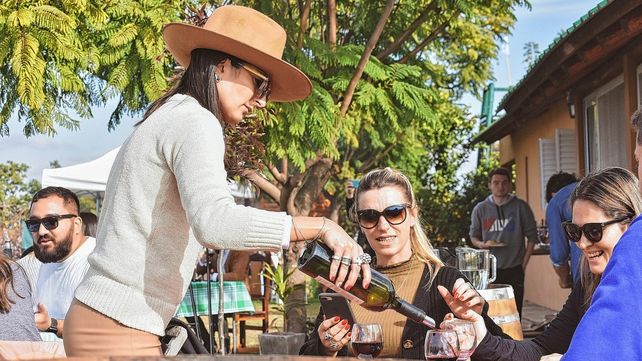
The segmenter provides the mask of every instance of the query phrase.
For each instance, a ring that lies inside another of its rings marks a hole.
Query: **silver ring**
[[[334,255],[330,258],[334,261],[341,261],[342,257],[340,256]]]
[[[325,331],[323,335],[324,340],[329,340],[333,339],[333,336],[328,333],[330,332],[326,331]]]
[[[329,346],[330,349],[333,350],[339,350],[340,348],[340,346],[338,342],[334,341],[332,341]]]
[[[350,265],[352,261],[351,257],[342,256],[340,261],[342,265],[350,266],[348,265]]]
[[[369,254],[365,253],[362,254],[356,257],[353,263],[361,265],[362,264],[369,264],[372,262],[372,258]]]

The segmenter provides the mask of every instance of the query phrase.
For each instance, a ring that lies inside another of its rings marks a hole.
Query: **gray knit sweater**
[[[236,205],[228,187],[223,161],[225,148],[222,128],[218,120],[191,96],[175,95],[138,127],[125,142],[115,160],[108,181],[103,209],[98,227],[97,244],[94,253],[89,257],[90,269],[74,295],[79,301],[126,326],[163,336],[166,326],[176,310],[189,284],[198,253],[202,246],[240,250],[261,249],[280,250],[284,238],[289,239],[289,217],[283,213],[272,212]]]

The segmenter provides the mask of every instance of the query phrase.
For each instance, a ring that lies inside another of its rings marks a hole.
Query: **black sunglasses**
[[[410,204],[399,204],[397,205],[392,205],[385,208],[382,212],[372,209],[368,209],[357,211],[357,218],[360,226],[366,229],[372,229],[377,225],[382,215],[390,225],[398,225],[402,223],[406,220],[407,214],[406,208],[410,208]]]
[[[271,82],[268,75],[267,75],[258,68],[250,64],[241,61],[235,63],[249,72],[253,79],[255,84],[255,94],[258,99],[268,98],[271,92]]]
[[[73,214],[66,214],[62,215],[49,216],[39,219],[29,219],[25,221],[27,227],[30,232],[34,233],[38,232],[41,224],[48,230],[52,230],[58,227],[59,223],[59,219],[74,218],[79,216]]]
[[[592,242],[598,242],[602,239],[603,233],[603,229],[608,226],[614,224],[622,222],[631,218],[629,217],[622,217],[609,221],[601,223],[587,223],[582,226],[581,227],[575,224],[568,221],[562,223],[564,229],[566,234],[569,239],[575,242],[579,242],[583,233],[588,240]]]

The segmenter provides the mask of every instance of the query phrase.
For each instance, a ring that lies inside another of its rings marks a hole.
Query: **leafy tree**
[[[0,163],[0,231],[6,228],[15,233],[20,232],[20,221],[27,217],[29,210],[30,201],[33,194],[40,189],[40,184],[37,180],[26,181],[26,173],[29,167],[24,164],[9,161],[6,163]]]
[[[541,53],[538,43],[531,41],[524,44],[523,51],[524,49],[523,59],[522,63],[528,67],[529,67],[536,63]]]
[[[424,187],[420,193],[420,202],[423,213],[424,219],[428,220],[427,229],[434,245],[451,247],[463,244],[462,239],[469,240],[468,236],[472,211],[475,205],[485,199],[489,195],[488,182],[488,175],[491,170],[499,166],[498,153],[491,153],[490,157],[480,158],[477,167],[465,175],[461,186],[454,183],[444,191],[439,191],[429,187]],[[480,146],[481,149],[488,146]]]
[[[4,34],[0,41],[0,136],[9,134],[7,123],[10,116],[15,113],[19,121],[24,122],[23,131],[25,135],[43,134],[54,135],[57,127],[77,130],[80,119],[92,117],[92,106],[103,106],[109,98],[118,97],[119,102],[107,125],[111,130],[120,123],[122,115],[138,113],[167,88],[172,61],[164,47],[161,32],[163,24],[181,20],[195,0],[100,0],[7,0],[0,4],[0,33]]]
[[[496,40],[508,33],[515,20],[513,12],[516,6],[530,6],[526,0],[423,0],[411,2],[353,0],[317,2],[311,0],[265,1],[242,1],[281,23],[289,35],[284,56],[310,76],[314,86],[313,94],[302,102],[270,105],[258,120],[261,129],[245,132],[250,128],[229,130],[231,165],[239,165],[234,159],[244,159],[244,169],[234,169],[252,181],[291,215],[310,215],[314,202],[322,197],[330,201],[329,215],[337,220],[343,203],[343,182],[376,167],[389,166],[405,171],[417,187],[427,181],[436,191],[445,192],[454,180],[456,170],[467,150],[460,147],[469,137],[471,122],[466,110],[456,102],[464,92],[477,93],[490,76],[491,62],[498,52]],[[108,126],[117,126],[123,113],[139,111],[165,87],[165,77],[172,76],[174,62],[162,48],[161,25],[187,16],[207,14],[208,8],[198,8],[198,1],[116,0],[71,6],[70,0],[51,3],[69,18],[68,23],[75,24],[76,32],[70,36],[67,27],[53,28],[58,38],[82,37],[83,43],[72,42],[80,57],[50,56],[49,47],[32,47],[22,64],[37,63],[36,72],[30,73],[6,59],[19,58],[14,45],[33,29],[16,20],[0,22],[0,30],[11,35],[0,43],[1,85],[0,96],[5,134],[7,117],[17,106],[22,112],[19,118],[26,121],[25,133],[43,132],[53,135],[55,123],[74,126],[78,124],[66,115],[63,123],[42,116],[40,103],[8,91],[21,83],[18,94],[45,93],[54,113],[61,114],[64,106],[83,105],[74,111],[82,117],[89,115],[91,102],[102,103],[109,97],[118,96],[120,100]],[[51,74],[58,74],[61,63],[68,64],[79,79],[71,91],[41,75],[40,68],[53,69]],[[13,1],[11,5],[0,8],[0,15],[18,19],[41,3]],[[288,316],[288,329],[296,331],[304,324],[300,318]],[[292,268],[300,245],[294,245],[289,253],[287,264]],[[289,299],[304,298],[305,287],[295,287]],[[302,283],[303,275],[296,272],[290,279],[293,284]],[[61,103],[62,94],[78,101]],[[31,22],[43,28],[48,22]]]

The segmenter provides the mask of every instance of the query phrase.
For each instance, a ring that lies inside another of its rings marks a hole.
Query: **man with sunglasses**
[[[26,221],[27,227],[33,236],[34,242],[33,246],[35,258],[42,263],[39,269],[36,282],[33,286],[34,302],[38,304],[37,311],[35,315],[36,325],[40,331],[45,332],[42,339],[48,339],[47,335],[55,335],[62,338],[65,316],[73,298],[75,290],[89,268],[87,257],[93,250],[96,244],[94,238],[84,236],[82,220],[79,214],[79,201],[77,196],[68,189],[60,187],[46,187],[37,192],[32,198],[29,217]],[[34,267],[24,267],[30,269]]]
[[[475,247],[488,250],[497,258],[497,275],[495,283],[502,284],[510,284],[513,288],[518,311],[521,316],[524,292],[525,269],[535,245],[538,241],[536,223],[532,210],[528,204],[512,194],[511,171],[505,168],[496,168],[489,173],[489,187],[491,194],[488,198],[476,205],[471,215],[470,238]],[[525,237],[529,241],[526,247]]]

